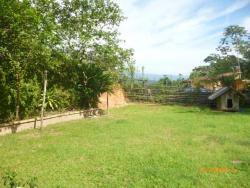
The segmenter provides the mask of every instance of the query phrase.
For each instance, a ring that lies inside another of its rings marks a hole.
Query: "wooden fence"
[[[126,91],[126,95],[128,99],[132,102],[149,102],[167,104],[175,104],[192,105],[190,104],[199,105],[208,105],[211,103],[208,99],[208,97],[212,92],[191,91],[185,91],[181,89],[152,89],[138,88],[134,88],[136,89],[128,90]]]

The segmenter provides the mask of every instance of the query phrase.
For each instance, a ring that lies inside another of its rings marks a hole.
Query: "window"
[[[231,99],[227,99],[227,108],[232,108],[233,106],[233,100]]]

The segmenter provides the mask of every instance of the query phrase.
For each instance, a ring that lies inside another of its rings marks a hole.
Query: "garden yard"
[[[0,176],[4,177],[7,171],[16,171],[18,180],[37,177],[38,187],[250,187],[250,113],[229,113],[212,111],[205,108],[140,104],[132,104],[127,106],[110,110],[110,115],[101,117],[52,125],[42,130],[31,130],[15,134],[0,137],[0,154],[1,158],[0,169]],[[3,186],[3,179],[1,179],[0,186]]]

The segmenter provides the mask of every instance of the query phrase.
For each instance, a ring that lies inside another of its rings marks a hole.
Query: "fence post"
[[[35,117],[34,122],[34,129],[36,129],[37,119],[37,117]]]
[[[45,106],[46,95],[47,85],[47,70],[45,70],[44,75],[44,84],[43,99],[41,111],[41,122],[40,129],[42,129],[43,125],[44,110]]]

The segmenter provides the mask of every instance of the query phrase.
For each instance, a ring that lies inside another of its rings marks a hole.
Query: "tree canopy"
[[[59,109],[66,109],[92,107],[96,106],[98,102],[98,97],[102,92],[111,91],[112,86],[119,81],[119,76],[132,60],[133,51],[130,49],[125,49],[121,47],[118,29],[120,23],[125,19],[119,6],[111,0],[59,0],[5,0],[0,2],[0,115],[0,121],[4,121],[14,119],[24,118],[38,113],[40,100],[42,92],[43,76],[44,71],[48,70],[48,89],[50,96],[50,101],[60,101],[55,106]]]
[[[207,66],[202,66],[194,69],[190,76],[190,77],[196,84],[198,86],[200,85],[200,81],[215,82],[220,82],[224,86],[232,86],[236,79],[250,79],[250,35],[246,29],[237,25],[232,25],[225,28],[224,32],[218,47],[217,48],[218,53],[214,54],[210,54],[209,56],[204,59],[204,62],[208,64]]]

